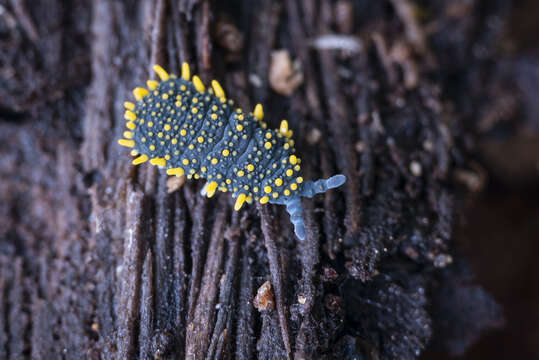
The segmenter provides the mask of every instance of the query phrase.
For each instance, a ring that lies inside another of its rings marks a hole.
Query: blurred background
[[[503,24],[496,46],[496,54],[484,66],[493,70],[494,76],[484,78],[486,89],[484,102],[477,104],[479,117],[474,119],[478,132],[473,156],[477,159],[477,170],[472,178],[467,174],[459,174],[471,188],[478,190],[476,195],[469,199],[467,209],[460,214],[461,225],[458,231],[457,239],[459,250],[469,261],[476,280],[502,305],[504,321],[500,328],[486,333],[459,358],[466,359],[539,359],[539,269],[538,265],[539,245],[539,42],[539,2],[534,0],[485,2],[483,10],[488,12],[490,7],[500,6],[506,10],[499,12],[498,20],[493,20],[491,26],[498,22]],[[424,359],[452,358],[437,352],[426,353]],[[472,1],[455,1],[455,7],[467,3]]]

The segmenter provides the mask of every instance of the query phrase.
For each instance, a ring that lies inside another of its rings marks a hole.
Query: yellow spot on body
[[[241,170],[237,172],[237,176],[242,177],[245,175],[244,171]]]
[[[138,101],[142,100],[142,99],[150,94],[150,92],[144,88],[138,87],[133,90],[133,96],[135,96],[135,99]]]
[[[159,138],[162,138],[164,136],[163,132],[159,132],[158,135]]]
[[[189,164],[189,160],[187,159],[183,159],[182,162],[182,164],[187,165]]]
[[[150,145],[149,148],[151,151],[155,151],[155,149],[156,149],[154,145]]]
[[[194,114],[198,113],[199,109],[195,107],[192,108],[192,113]]]
[[[287,120],[282,120],[280,126],[280,133],[284,134],[285,136],[288,130],[288,124]]]
[[[219,98],[226,98],[225,93],[221,86],[217,80],[212,80],[211,84],[216,96]]]
[[[142,100],[145,96],[149,95],[149,91],[146,89],[139,87],[138,87],[133,90],[133,94],[136,100],[138,101]]]
[[[164,100],[168,100],[169,96],[169,95],[165,93],[165,94],[162,95],[162,99]]]
[[[210,182],[206,187],[207,197],[210,198],[214,195],[217,188],[218,187],[218,183],[216,182]]]
[[[270,192],[271,194],[272,188],[269,186],[265,186],[264,188],[264,192],[269,194]]]
[[[190,70],[189,65],[187,62],[183,62],[182,64],[181,75],[182,79],[189,81],[190,79]]]
[[[284,191],[285,196],[289,196],[291,194],[290,190],[287,189],[285,190]]]
[[[154,123],[151,121],[150,120],[147,124],[148,127],[153,127]]]
[[[286,171],[286,175],[290,177],[293,175],[293,170],[291,169],[287,169]]]
[[[225,149],[222,151],[222,155],[226,157],[228,157],[230,153],[231,152],[227,149]]]
[[[153,67],[153,69],[157,74],[162,81],[164,81],[168,80],[170,76],[169,75],[160,65],[155,64]]]
[[[253,171],[255,167],[254,166],[253,164],[248,164],[246,168],[247,168],[248,171]]]
[[[217,158],[213,158],[211,161],[211,164],[216,165],[218,163],[218,159]]]
[[[269,148],[270,150],[272,146],[271,142],[265,142],[264,147],[269,150]]]
[[[131,130],[134,130],[136,128],[136,124],[135,124],[132,122],[127,122],[126,125],[127,128]]]
[[[204,166],[202,166],[201,169],[202,172],[206,172],[207,170],[208,169]]]
[[[236,127],[237,131],[242,131],[243,130],[243,126],[240,124],[239,123]]]
[[[203,143],[204,142],[204,138],[201,136],[200,135],[197,139],[198,143]]]
[[[129,110],[131,110],[131,111],[135,109],[135,104],[131,102],[126,101],[125,103],[124,101],[124,107]]]
[[[176,168],[174,168],[168,169],[166,171],[167,175],[175,175],[179,177],[180,176],[184,174],[184,169],[180,167]]]
[[[246,199],[246,195],[242,193],[237,197],[234,207],[234,210],[239,211],[243,205]]]
[[[165,124],[164,126],[164,130],[167,131],[168,131],[172,128],[171,127],[169,124]]]
[[[276,198],[280,195],[276,192],[274,192],[272,195],[273,198]]]
[[[263,108],[261,104],[257,104],[255,107],[253,114],[256,119],[260,121],[261,120],[263,119],[264,115]]]
[[[268,131],[265,135],[266,139],[271,139],[272,137],[272,136],[271,132]]]
[[[127,110],[126,112],[125,110],[124,117],[125,119],[130,121],[134,121],[137,118],[135,114],[129,110]]]
[[[144,154],[134,159],[132,162],[133,165],[138,165],[143,163],[147,161],[149,158],[148,156]]]
[[[297,183],[301,184],[303,182],[303,178],[301,177],[299,177],[296,179]]]
[[[180,135],[182,136],[186,136],[187,132],[185,129],[181,129],[180,131]]]
[[[175,145],[176,144],[178,143],[178,140],[175,138],[174,137],[171,141],[171,143]]]
[[[166,160],[163,158],[154,158],[150,160],[150,163],[157,166],[162,167],[166,166]]]
[[[297,163],[297,157],[294,155],[290,155],[289,160],[292,165],[298,164]]]
[[[264,197],[260,198],[259,202],[262,204],[264,204],[268,203],[269,199],[269,197],[267,196],[262,196]]]
[[[201,93],[205,91],[205,87],[201,80],[200,79],[197,75],[194,75],[192,80],[193,84],[194,85],[196,90]]]
[[[215,120],[218,118],[218,115],[214,113],[212,115],[211,113],[211,117],[214,121]]]
[[[301,169],[300,165],[295,165],[294,168],[295,171],[299,171]]]
[[[123,134],[124,137],[128,139],[132,139],[132,138],[134,134],[132,132],[128,131],[124,131]]]
[[[274,182],[275,182],[275,185],[280,186],[283,184],[283,180],[280,178],[276,178]]]
[[[290,188],[293,190],[297,190],[298,187],[297,184],[293,183],[290,185]]]
[[[119,144],[123,146],[133,148],[135,144],[134,140],[119,139],[118,142]]]
[[[158,81],[154,80],[148,80],[146,83],[148,87],[150,90],[154,90],[158,87],[159,83]]]

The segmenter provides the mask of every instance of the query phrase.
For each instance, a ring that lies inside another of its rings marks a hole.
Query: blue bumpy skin
[[[286,120],[282,120],[279,129],[270,130],[263,120],[263,108],[259,103],[251,113],[244,113],[242,109],[233,107],[233,101],[227,99],[221,86],[216,80],[212,81],[210,90],[206,88],[198,76],[191,77],[188,64],[183,62],[181,77],[170,75],[158,64],[153,67],[161,81],[148,80],[148,89],[139,87],[132,90],[137,103],[124,102],[127,131],[119,141],[120,145],[132,148],[131,154],[136,157],[133,161],[134,166],[148,161],[152,164],[166,169],[166,174],[209,179],[202,191],[203,195],[212,197],[216,191],[231,192],[236,201],[234,208],[239,211],[245,202],[250,203],[255,200],[261,203],[285,204],[291,218],[297,237],[303,240],[305,236],[305,229],[300,198],[313,196],[339,186],[345,182],[344,175],[336,175],[326,180],[304,181],[300,173],[302,160],[295,155],[294,142]]]

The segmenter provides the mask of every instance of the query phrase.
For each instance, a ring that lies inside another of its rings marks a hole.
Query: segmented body
[[[298,225],[304,226],[299,198],[324,191],[333,185],[324,180],[315,188],[312,182],[304,183],[301,173],[300,160],[295,154],[294,144],[285,119],[278,130],[268,129],[263,119],[262,105],[257,105],[253,112],[246,113],[241,109],[234,107],[233,101],[227,99],[219,83],[213,79],[211,89],[207,89],[196,75],[191,79],[189,66],[184,62],[181,77],[170,75],[158,65],[154,67],[162,82],[150,80],[147,84],[149,89],[135,88],[134,93],[137,103],[125,102],[128,131],[124,132],[125,139],[119,140],[119,144],[133,148],[132,155],[139,156],[132,161],[135,165],[148,161],[154,165],[168,169],[166,174],[209,179],[202,192],[210,198],[218,190],[231,192],[236,199],[235,209],[239,210],[244,202],[259,201],[263,204],[268,202],[286,205],[293,219],[298,237],[304,238],[304,228],[298,233]]]

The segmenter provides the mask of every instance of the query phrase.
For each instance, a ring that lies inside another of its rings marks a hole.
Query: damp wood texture
[[[452,1],[434,1],[432,6],[409,1],[320,1],[94,0],[0,1],[0,153],[0,359],[417,359],[431,343],[447,353],[455,343],[465,348],[500,317],[497,305],[484,290],[463,280],[470,276],[453,243],[456,215],[469,193],[455,182],[454,168],[466,168],[470,109],[451,97],[455,82],[470,79],[474,66],[458,68],[459,61],[445,65],[452,45],[448,34],[462,33],[462,44],[490,49],[498,45],[498,33],[476,39],[444,10]],[[494,31],[481,13],[471,9],[466,24],[481,33]],[[465,309],[452,294],[469,291]],[[474,331],[464,331],[465,319],[474,319]],[[489,5],[493,14],[504,14],[504,8]],[[491,313],[473,311],[488,305]],[[475,0],[478,9],[490,2]]]

